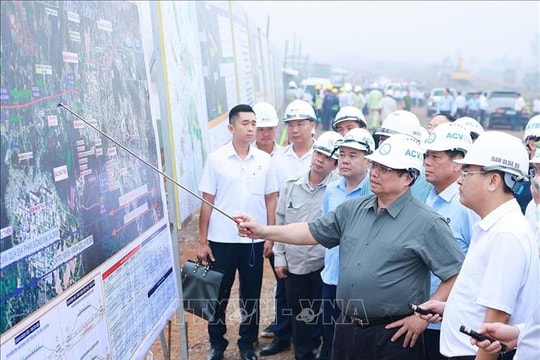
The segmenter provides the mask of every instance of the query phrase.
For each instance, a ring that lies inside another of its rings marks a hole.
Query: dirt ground
[[[189,360],[205,360],[210,347],[208,340],[206,322],[195,316],[185,312],[185,321],[187,325],[188,350]],[[273,304],[275,279],[268,261],[265,261],[261,299],[260,330],[264,329],[273,319],[274,309]],[[182,265],[188,259],[195,259],[197,248],[198,214],[195,214],[185,227],[179,231],[180,259]],[[238,309],[234,307],[234,299],[238,299],[238,281],[235,281],[231,295],[231,301],[227,313],[233,319],[227,321],[228,330],[226,337],[229,341],[229,346],[225,354],[225,360],[231,360],[240,359],[236,344],[238,337],[238,327],[239,321],[235,321],[239,315]],[[179,329],[177,316],[173,316],[171,330],[171,359],[181,359]],[[158,338],[151,348],[151,357],[156,360],[165,359],[161,347],[160,339]],[[270,360],[283,360],[294,359],[293,351],[289,350],[280,354],[262,358]],[[425,108],[419,109],[412,109],[418,116],[422,126],[426,126],[429,120],[425,113]],[[272,339],[259,337],[259,344],[256,349],[257,354],[261,348],[270,343]],[[524,131],[510,131],[501,129],[521,138]],[[167,326],[165,330],[166,337],[169,330]]]
[[[187,328],[188,352],[190,360],[204,360],[210,350],[210,345],[208,341],[207,326],[205,321],[184,311],[185,321]],[[275,282],[273,273],[268,261],[265,260],[261,298],[262,302],[260,320],[260,330],[264,329],[273,320],[274,314],[273,300],[274,296],[274,286]],[[225,360],[235,360],[240,358],[236,344],[238,338],[239,312],[235,306],[234,299],[238,299],[238,281],[235,281],[231,295],[231,301],[227,310],[228,315],[227,322],[227,332],[226,337],[229,341],[229,346],[225,354]],[[185,227],[179,231],[180,259],[181,265],[188,259],[195,259],[197,250],[198,214],[195,214]],[[177,316],[175,315],[172,320],[171,333],[171,359],[181,359],[180,340],[180,335]],[[158,360],[165,359],[159,337],[152,346],[151,351],[153,359]],[[283,360],[294,359],[294,353],[290,350],[277,355],[263,358],[270,360]],[[260,337],[258,345],[255,350],[259,352],[261,348],[270,343],[272,339]],[[165,336],[168,337],[168,325],[165,329]]]

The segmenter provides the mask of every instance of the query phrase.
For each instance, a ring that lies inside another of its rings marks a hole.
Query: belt
[[[391,316],[375,318],[364,319],[350,316],[346,315],[345,318],[346,323],[350,323],[356,326],[361,327],[367,327],[385,325],[402,319],[408,316],[412,315],[412,313],[408,314],[394,316]]]

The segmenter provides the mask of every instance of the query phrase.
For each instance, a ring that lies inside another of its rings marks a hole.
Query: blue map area
[[[0,334],[4,332],[62,292],[163,219],[161,176],[65,109],[56,106],[61,103],[156,167],[160,160],[151,118],[145,66],[136,5],[126,2],[109,3],[85,1],[1,1],[1,39],[0,128],[1,132],[0,249]]]

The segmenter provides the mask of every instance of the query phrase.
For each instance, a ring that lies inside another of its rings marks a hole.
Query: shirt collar
[[[410,187],[407,191],[386,208],[385,209],[388,214],[393,218],[396,218],[400,211],[405,207],[407,203],[411,201],[413,197]],[[373,196],[373,202],[368,206],[373,208],[376,212],[377,208],[377,196]]]
[[[287,155],[288,156],[293,156],[299,160],[312,155],[314,150],[313,151],[313,147],[314,141],[310,149],[305,155],[300,158],[299,159],[293,148],[293,144],[289,144],[284,150],[283,153]]]
[[[368,170],[363,180],[351,191],[349,192],[351,193],[355,192],[363,188],[366,184],[370,175]],[[339,182],[337,187],[345,193],[348,194],[346,186],[346,181],[344,177],[342,177]]]
[[[234,156],[238,158],[239,158],[233,146],[232,141],[230,141],[225,145],[225,149],[227,157],[231,157]],[[251,146],[249,146],[248,154],[244,160],[248,159],[254,156],[253,153],[256,150]]]
[[[487,231],[499,221],[503,218],[508,216],[513,212],[517,212],[521,215],[521,209],[517,200],[513,198],[502,204],[492,211],[485,217],[478,222],[478,225],[482,230]]]
[[[455,196],[458,195],[459,188],[459,184],[456,183],[458,182],[455,182],[451,184],[445,189],[440,193],[437,194],[437,193],[434,187],[431,191],[430,198],[432,198],[439,197],[447,203],[450,203]]]

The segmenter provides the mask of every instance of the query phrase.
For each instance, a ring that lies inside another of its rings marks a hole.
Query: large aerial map
[[[139,26],[137,7],[131,2],[110,3],[85,1],[1,1],[1,45],[0,124],[1,128],[0,253],[0,333],[3,333],[65,291],[164,218],[160,176],[65,109],[57,106],[60,102],[156,167],[159,159],[151,118],[144,59]],[[96,300],[93,313],[101,314],[102,301]],[[98,283],[92,291],[102,288]]]

